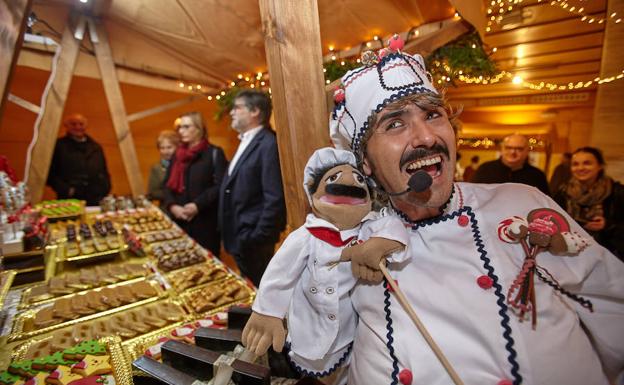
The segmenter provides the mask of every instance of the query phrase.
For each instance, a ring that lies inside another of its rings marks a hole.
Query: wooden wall
[[[74,75],[65,109],[64,115],[78,111],[89,119],[88,134],[103,146],[112,180],[112,193],[121,195],[130,193],[130,188],[123,166],[101,80]],[[149,169],[159,158],[155,143],[158,133],[164,129],[171,129],[174,119],[182,113],[190,111],[202,111],[209,129],[209,141],[223,148],[229,160],[232,157],[238,144],[236,133],[229,127],[230,119],[226,115],[220,122],[213,119],[217,106],[215,101],[200,98],[194,102],[131,123],[130,125],[139,160],[142,177],[147,183]],[[0,123],[0,154],[6,155],[20,178],[23,178],[27,149],[33,135],[33,128],[36,115],[8,101]],[[155,89],[122,83],[121,88],[127,113],[130,114],[187,97],[188,94]],[[38,105],[50,72],[17,65],[10,87],[11,93]],[[47,187],[43,199],[54,198],[54,192]],[[65,131],[62,126],[58,136],[64,135]]]

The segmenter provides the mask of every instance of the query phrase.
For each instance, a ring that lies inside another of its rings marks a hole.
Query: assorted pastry
[[[47,283],[37,285],[25,291],[24,298],[24,302],[29,304],[88,289],[95,288],[128,280],[140,277],[148,276],[149,272],[142,264],[134,263],[126,263],[124,264],[110,264],[100,265],[93,267],[85,267],[76,272],[65,273],[55,277],[50,278]]]
[[[157,258],[157,267],[162,271],[167,272],[200,263],[205,262],[210,253],[202,248],[197,246],[195,242],[190,238],[186,237],[181,239],[159,243],[159,244],[152,246],[150,254]]]
[[[141,238],[145,243],[150,244],[157,242],[167,241],[183,237],[185,234],[182,230],[176,227],[173,227],[168,230],[160,231],[151,233],[143,234]]]
[[[28,332],[41,329],[64,322],[132,303],[157,296],[159,293],[149,281],[140,281],[133,283],[111,287],[107,287],[89,290],[85,293],[77,294],[72,296],[59,298],[52,303],[36,312],[33,318],[29,318],[24,321],[23,331]]]
[[[196,265],[177,271],[169,273],[166,277],[169,282],[177,292],[181,292],[190,288],[228,277],[228,273],[225,267],[222,265],[214,263],[205,263]]]
[[[28,385],[99,385],[103,384],[112,385],[116,383],[109,353],[105,345],[95,340],[86,340],[74,346],[35,358],[12,362],[5,372],[0,373],[0,384],[7,385],[15,385],[19,384]]]
[[[210,311],[216,308],[242,301],[248,299],[251,294],[250,288],[239,280],[233,279],[205,287],[188,294],[186,297],[188,305],[198,314],[202,314]]]
[[[80,255],[87,255],[99,252],[104,252],[110,250],[118,250],[120,246],[118,231],[110,220],[102,221],[97,220],[92,227],[85,223],[80,223],[78,233],[77,233],[75,223],[67,223],[65,226],[65,257],[74,257]]]
[[[41,212],[41,214],[47,217],[54,218],[76,216],[81,215],[83,211],[83,202],[79,200],[75,199],[66,199],[62,200],[48,200],[37,204],[35,208]]]
[[[84,322],[52,332],[50,338],[46,338],[41,341],[30,346],[24,357],[30,359],[35,359],[63,351],[81,342],[111,336],[118,336],[124,341],[168,326],[184,320],[188,315],[182,307],[169,301],[164,300],[135,308],[109,316]]]

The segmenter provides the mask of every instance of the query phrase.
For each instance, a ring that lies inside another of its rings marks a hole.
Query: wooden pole
[[[79,51],[80,40],[74,38],[69,21],[62,36],[60,48],[60,55],[51,76],[54,76],[43,105],[43,113],[39,118],[39,125],[34,128],[37,133],[37,138],[32,149],[30,162],[27,166],[26,182],[30,190],[33,203],[40,202],[45,186],[63,112]]]
[[[134,196],[144,194],[145,190],[137,156],[131,133],[123,100],[116,73],[115,65],[108,41],[108,36],[101,22],[96,22],[92,19],[89,19],[90,35],[95,51],[96,57],[111,115],[124,166],[131,190]]]
[[[279,0],[259,0],[265,43],[265,47],[271,84],[272,98],[282,174],[287,207],[289,228],[294,229],[303,224],[308,210],[307,199],[302,186],[304,167],[309,157],[315,149],[330,145],[325,97],[318,9],[316,0],[283,1]]]
[[[17,60],[22,43],[28,17],[32,4],[32,0],[21,0],[19,1],[6,1],[0,2],[0,14],[5,15],[0,20],[0,52],[3,52],[0,56],[0,119],[3,114],[3,110],[7,97],[14,67]]]

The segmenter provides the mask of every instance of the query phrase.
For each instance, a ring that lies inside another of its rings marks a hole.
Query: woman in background
[[[592,147],[583,147],[578,149],[572,154],[571,163],[572,178],[558,190],[554,198],[566,211],[594,237],[597,242],[608,249],[619,258],[624,260],[624,186],[604,174],[605,161],[600,150]]]
[[[177,128],[181,143],[177,149],[165,176],[164,206],[176,223],[202,246],[212,252],[215,256],[219,256],[220,246],[220,236],[217,229],[217,208],[220,185],[227,169],[227,161],[222,149],[209,143],[207,137],[207,131],[201,112],[190,112],[180,116]]]
[[[164,198],[164,180],[167,169],[174,154],[180,142],[179,136],[176,131],[168,130],[162,130],[157,139],[157,147],[160,154],[160,161],[151,167],[148,182],[148,199],[155,200],[162,202]]]

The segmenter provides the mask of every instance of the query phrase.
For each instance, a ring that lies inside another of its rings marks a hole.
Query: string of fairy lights
[[[494,74],[474,76],[470,75],[467,71],[450,67],[446,62],[436,60],[431,71],[434,75],[434,82],[439,86],[446,86],[457,81],[467,84],[476,84],[485,85],[498,83],[504,81],[509,81],[518,86],[533,90],[543,90],[556,91],[575,90],[612,82],[624,78],[624,69],[617,73],[584,81],[579,80],[562,84],[547,82],[534,82],[523,79],[521,75],[506,71],[500,71]],[[200,84],[178,81],[178,87],[196,93],[202,94],[209,100],[221,100],[230,90],[243,88],[261,89],[271,94],[268,72],[258,72],[251,74],[239,73],[236,78],[226,83],[218,92]],[[325,84],[330,84],[332,79],[328,76],[330,72],[335,71],[339,63],[340,71],[345,71],[359,66],[361,61],[359,57],[361,52],[370,49],[376,50],[384,47],[384,39],[375,34],[372,39],[365,40],[359,44],[359,50],[354,50],[350,47],[343,50],[337,50],[334,44],[328,46],[329,53],[326,57],[323,70],[326,77]],[[603,16],[587,13],[585,7],[581,7],[571,4],[566,0],[537,0],[538,3],[542,3],[557,7],[577,16],[579,21],[590,24],[603,24],[607,22],[619,24],[623,21],[616,11]],[[495,24],[500,24],[504,19],[504,15],[512,11],[524,2],[524,0],[492,0],[488,5],[486,10],[488,17],[486,32],[491,32]],[[419,37],[420,33],[418,26],[400,34],[405,41]],[[493,47],[485,54],[489,56],[497,52],[497,47]],[[472,49],[484,49],[483,45],[472,44]],[[461,18],[459,14],[455,12],[455,18]]]
[[[612,21],[617,24],[622,23],[622,18],[618,16],[617,12],[613,12],[607,16],[595,16],[587,13],[585,7],[578,7],[565,0],[538,0],[538,3],[543,3],[558,7],[578,17],[580,21],[590,24],[595,23],[602,24],[608,21]],[[488,22],[486,28],[486,32],[491,32],[494,24],[502,23],[504,14],[511,12],[511,11],[525,0],[492,0],[489,4],[486,11],[488,16]]]

